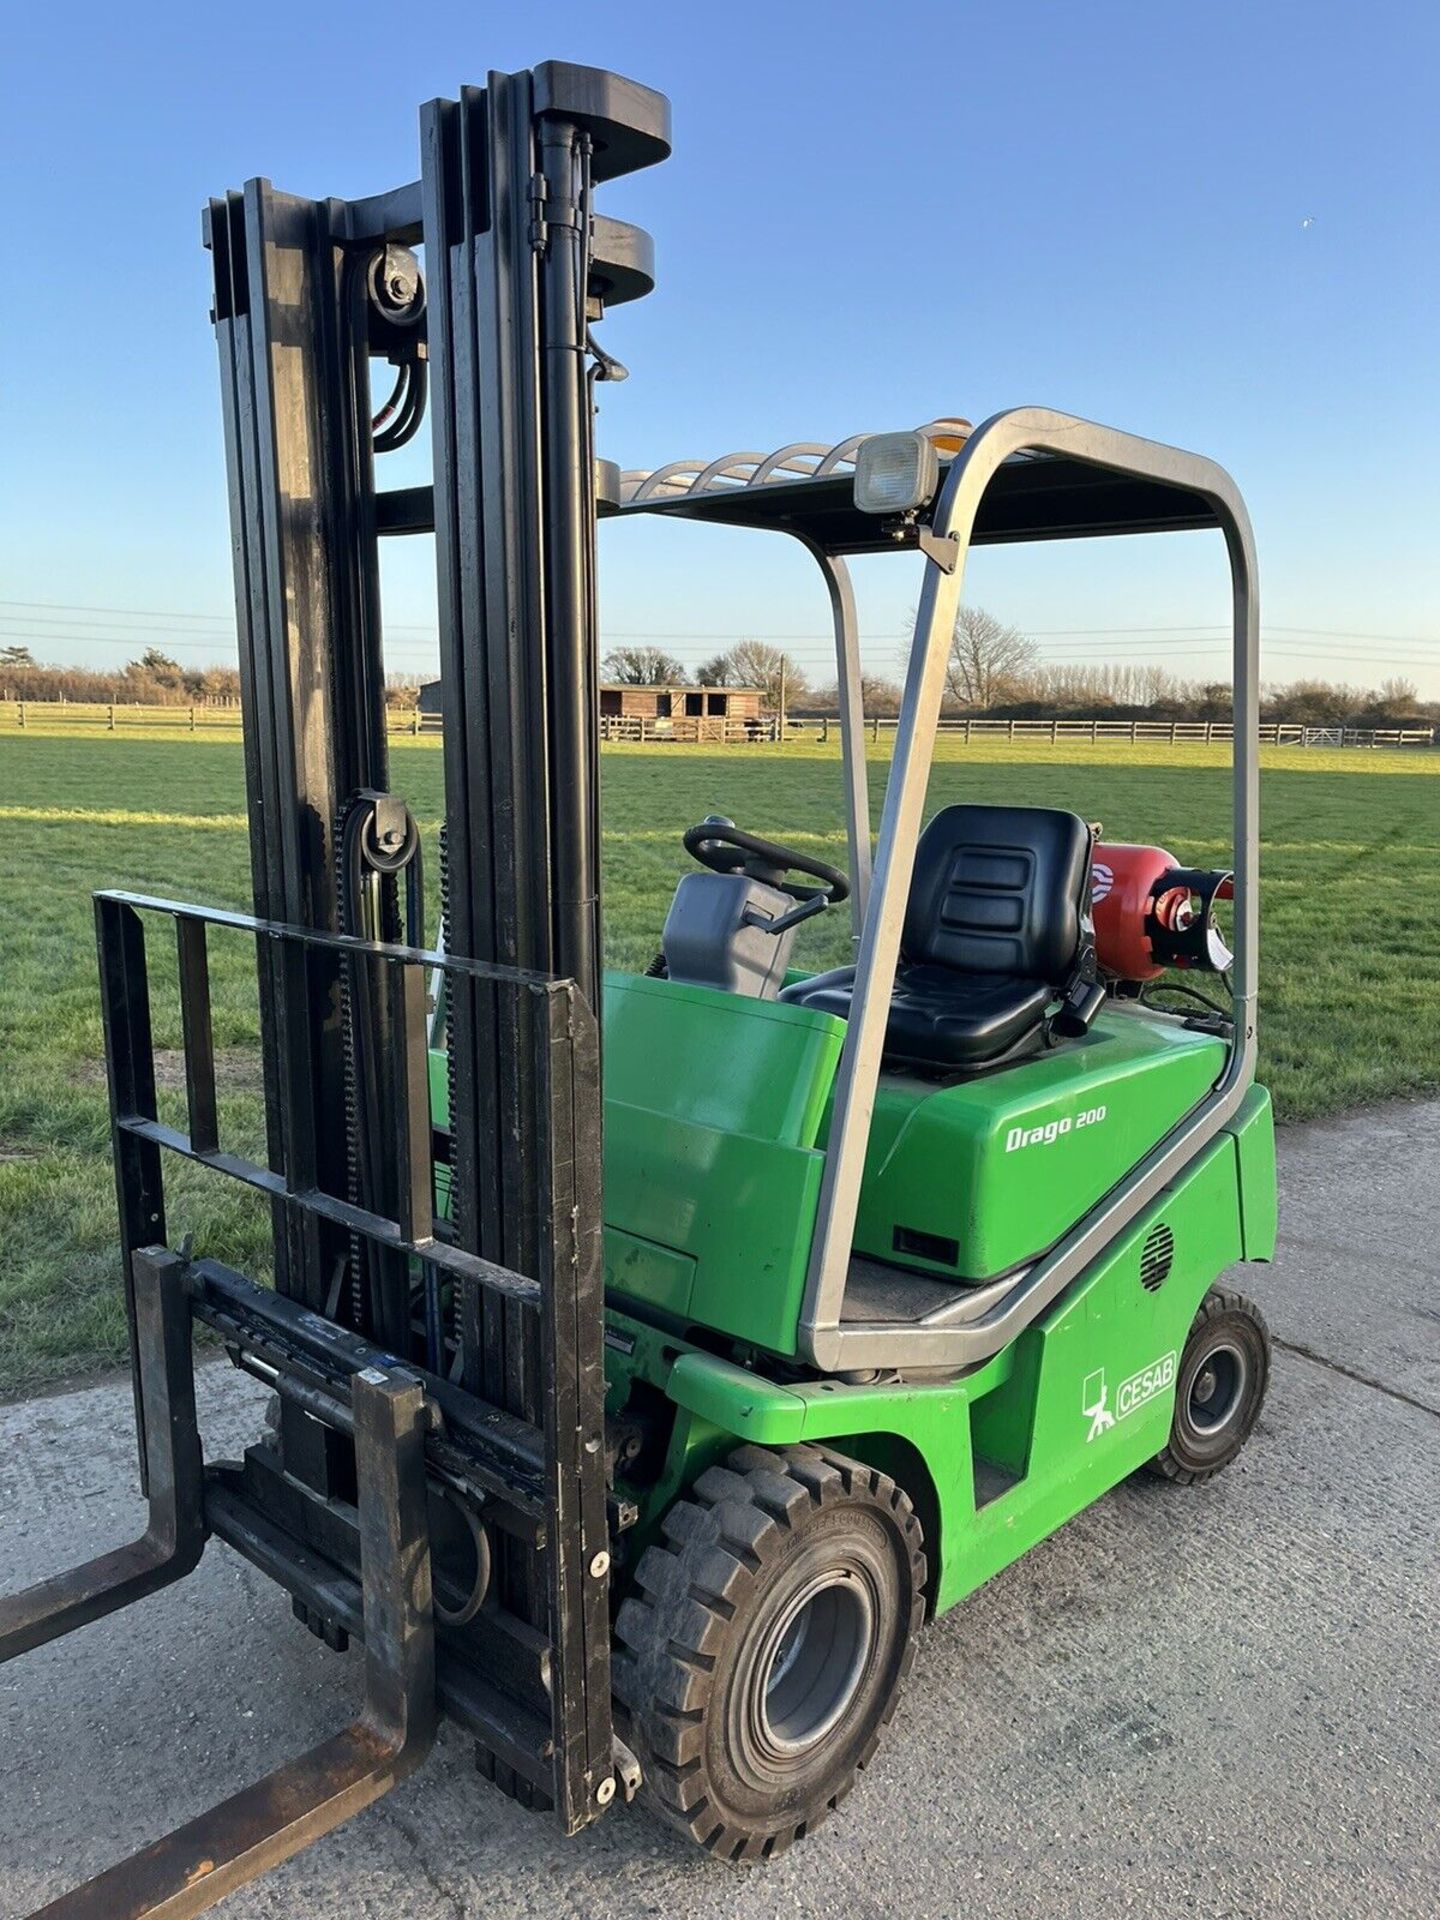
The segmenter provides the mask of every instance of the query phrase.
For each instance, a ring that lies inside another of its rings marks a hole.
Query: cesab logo
[[[1113,890],[1115,882],[1114,869],[1107,864],[1096,861],[1092,868],[1092,903],[1097,906],[1106,899]]]
[[[1177,1355],[1173,1350],[1134,1374],[1121,1384],[1116,1397],[1116,1410],[1118,1418],[1124,1418],[1173,1385],[1176,1371]]]
[[[1119,1422],[1174,1385],[1179,1355],[1172,1350],[1126,1378],[1116,1392],[1113,1410],[1110,1403],[1110,1391],[1104,1368],[1087,1375],[1082,1387],[1080,1412],[1090,1423],[1086,1438],[1087,1444],[1114,1427]]]

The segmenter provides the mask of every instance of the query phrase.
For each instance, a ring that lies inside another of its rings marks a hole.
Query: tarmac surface
[[[473,1774],[468,1741],[449,1731],[417,1776],[350,1824],[223,1905],[229,1920],[432,1920],[798,1916],[876,1920],[884,1916],[1299,1916],[1436,1916],[1440,1905],[1440,1103],[1395,1105],[1281,1134],[1282,1247],[1276,1264],[1233,1276],[1265,1308],[1278,1342],[1267,1414],[1242,1459],[1205,1489],[1129,1481],[927,1631],[906,1695],[879,1758],[838,1816],[779,1862],[747,1870],[713,1863],[638,1809],[619,1809],[575,1841],[512,1806]],[[0,1920],[18,1918],[349,1720],[357,1700],[358,1660],[329,1657],[291,1618],[283,1595],[222,1546],[211,1546],[195,1576],[175,1588],[0,1670]],[[0,1409],[0,1587],[14,1589],[137,1532],[129,1384],[114,1383]],[[200,1370],[208,1453],[235,1450],[260,1418],[248,1383],[219,1363]]]

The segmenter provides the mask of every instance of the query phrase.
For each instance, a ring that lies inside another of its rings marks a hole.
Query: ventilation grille
[[[1174,1235],[1168,1224],[1161,1222],[1154,1226],[1145,1241],[1141,1254],[1140,1277],[1142,1287],[1149,1292],[1157,1291],[1171,1272],[1174,1254]]]

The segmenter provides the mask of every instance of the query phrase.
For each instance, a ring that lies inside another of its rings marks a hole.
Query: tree
[[[646,686],[682,685],[688,683],[689,675],[684,665],[659,647],[631,645],[615,648],[606,654],[602,663],[603,678],[612,683]]]
[[[211,702],[238,702],[240,698],[240,684],[238,668],[217,666],[202,670],[198,690],[202,698]]]
[[[862,673],[860,684],[862,712],[865,718],[872,719],[877,716],[889,718],[898,714],[903,698],[902,688],[896,681]],[[813,713],[843,717],[838,683],[831,681],[807,690],[807,705]]]
[[[1004,624],[999,618],[977,605],[964,604],[957,615],[946,668],[946,691],[950,697],[966,706],[987,709],[1012,690],[1017,682],[1037,665],[1039,656],[1036,644],[1015,627]]]
[[[783,712],[807,695],[809,690],[802,670],[793,657],[778,646],[755,640],[742,640],[722,654],[700,664],[695,671],[698,684],[725,687],[755,687],[761,689],[764,707],[773,712]]]
[[[1333,726],[1355,724],[1357,715],[1363,711],[1368,697],[1362,689],[1316,680],[1302,679],[1287,684],[1268,686],[1262,689],[1262,718],[1314,726]]]
[[[1233,717],[1233,692],[1229,682],[1206,682],[1193,693],[1194,714],[1196,718],[1204,721],[1229,720]]]
[[[36,663],[32,650],[28,645],[13,644],[0,648],[0,666],[11,667],[34,667]]]
[[[149,679],[158,686],[168,688],[178,688],[184,684],[185,675],[180,663],[156,647],[151,647],[136,661],[130,663],[125,670],[127,674],[137,678]]]
[[[1383,681],[1379,689],[1376,704],[1385,712],[1399,716],[1409,716],[1416,711],[1419,700],[1418,687],[1415,682],[1402,676],[1393,676]]]
[[[877,676],[862,674],[861,679],[862,710],[866,717],[890,717],[898,714],[903,698],[902,688],[897,682]]]

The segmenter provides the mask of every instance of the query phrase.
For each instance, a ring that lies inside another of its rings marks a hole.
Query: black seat
[[[1077,815],[1055,809],[958,805],[944,809],[927,825],[918,844],[887,1028],[886,1062],[934,1072],[975,1069],[1022,1057],[1044,1044],[1047,1008],[1070,985],[1089,937],[1090,830]],[[780,999],[849,1017],[856,969],[847,966],[783,989]]]

